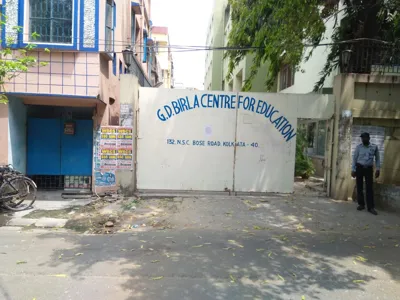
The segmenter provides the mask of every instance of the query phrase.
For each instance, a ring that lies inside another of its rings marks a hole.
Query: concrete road
[[[376,217],[364,212],[355,212],[353,203],[340,203],[318,198],[298,199],[294,205],[294,200],[272,199],[255,206],[243,198],[232,198],[184,201],[180,205],[191,207],[190,211],[196,221],[189,224],[190,218],[184,220],[181,226],[162,231],[152,230],[141,232],[132,231],[113,235],[79,235],[71,232],[38,230],[25,231],[18,228],[0,227],[0,299],[9,300],[108,299],[168,299],[172,300],[191,299],[291,299],[295,300],[308,299],[400,299],[400,251],[399,216],[384,213]],[[178,219],[179,213],[170,219]]]

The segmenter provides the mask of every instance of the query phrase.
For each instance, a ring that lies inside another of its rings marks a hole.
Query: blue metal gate
[[[52,119],[28,118],[27,143],[27,175],[65,175],[88,176],[92,176],[93,120],[79,120],[75,121],[75,135],[64,135],[64,124],[62,119]]]

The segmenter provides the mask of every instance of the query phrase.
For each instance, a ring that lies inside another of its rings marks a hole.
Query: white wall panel
[[[137,179],[137,189],[201,190],[218,191],[231,190],[233,185],[233,175],[234,147],[208,146],[208,142],[215,141],[234,141],[235,133],[235,124],[236,114],[234,109],[208,108],[203,108],[201,102],[202,95],[208,93],[185,90],[141,88],[139,94],[139,104],[140,110],[138,131],[139,129]],[[172,115],[165,121],[161,121],[157,114],[157,110],[167,116],[164,106],[172,107],[171,102],[188,97],[192,109]],[[199,107],[194,108],[194,100],[196,94],[199,100]],[[177,141],[189,141],[189,145],[179,145]],[[205,146],[193,145],[194,141],[203,142]],[[169,143],[173,140],[174,144]]]
[[[166,89],[140,88],[139,93],[138,143],[137,154],[137,189],[174,190],[195,190],[218,191],[231,190],[245,192],[275,192],[290,193],[293,188],[297,118],[311,118],[322,119],[332,117],[334,107],[333,98],[323,95],[307,95],[256,93],[232,93]]]

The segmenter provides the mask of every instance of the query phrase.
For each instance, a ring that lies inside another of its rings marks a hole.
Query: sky
[[[198,1],[192,0],[152,0],[151,20],[154,26],[165,26],[169,28],[170,41],[171,45],[182,45],[205,46],[207,34],[207,29],[212,12],[213,0],[202,0]],[[194,52],[180,52],[182,53],[173,52],[174,70],[175,83],[187,87],[191,87],[203,89],[205,66],[205,51],[196,51]]]

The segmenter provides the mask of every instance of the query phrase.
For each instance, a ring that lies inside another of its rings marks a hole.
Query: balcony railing
[[[367,41],[362,41],[344,45],[339,59],[340,61],[340,69],[341,73],[355,73],[379,75],[400,75],[400,46],[387,43]]]

